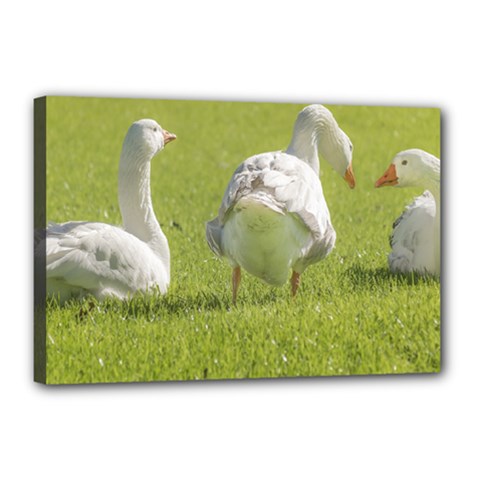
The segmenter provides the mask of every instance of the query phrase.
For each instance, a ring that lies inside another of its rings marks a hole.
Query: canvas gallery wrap
[[[51,384],[68,384],[339,376],[439,372],[441,363],[440,274],[441,269],[440,148],[440,109],[434,108],[331,105],[317,100],[306,104],[112,98],[42,97],[34,101],[34,270],[35,280],[34,343],[35,381]]]

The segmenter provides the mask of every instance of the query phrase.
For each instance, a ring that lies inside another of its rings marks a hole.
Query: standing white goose
[[[118,178],[118,198],[123,221],[123,228],[96,222],[71,222],[60,224],[50,224],[47,229],[46,240],[39,248],[46,248],[46,262],[47,294],[58,295],[61,302],[73,296],[81,297],[90,294],[101,300],[107,296],[122,298],[136,291],[145,291],[151,288],[158,288],[161,293],[166,293],[170,279],[170,255],[168,242],[155,216],[152,205],[150,190],[150,162],[154,155],[161,151],[165,145],[176,138],[174,134],[162,129],[158,123],[148,118],[133,123],[126,134],[120,159]]]
[[[232,267],[233,304],[236,300],[241,277],[241,268],[271,285],[281,285],[286,282],[291,268],[291,293],[295,295],[300,282],[300,276],[307,267],[328,255],[335,245],[336,234],[331,224],[329,211],[323,193],[319,175],[319,152],[348,183],[352,189],[356,185],[352,167],[352,155],[353,147],[348,137],[339,127],[331,112],[321,105],[310,105],[300,112],[295,123],[292,139],[286,152],[270,152],[253,156],[244,161],[235,171],[227,187],[217,217],[206,224],[206,235],[209,246],[217,256],[226,258]]]
[[[375,187],[387,186],[428,188],[425,192],[414,200],[394,223],[390,243],[392,250],[388,258],[389,266],[392,272],[405,273],[414,271],[420,273],[427,273],[440,276],[440,260],[441,256],[440,239],[440,160],[434,156],[420,149],[410,149],[401,152],[396,155],[384,175],[377,180]]]

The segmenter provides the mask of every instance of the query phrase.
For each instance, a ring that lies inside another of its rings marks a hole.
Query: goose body
[[[137,291],[146,291],[150,289],[157,289],[162,293],[166,293],[170,280],[170,254],[167,240],[160,227],[153,210],[150,193],[150,162],[154,155],[163,149],[164,145],[177,137],[164,130],[153,120],[145,119],[134,123],[128,131],[124,141],[120,160],[118,180],[118,195],[124,228],[96,222],[71,222],[60,224],[50,223],[47,229],[45,242],[37,248],[45,248],[46,260],[47,294],[58,296],[61,302],[75,296],[80,297],[90,294],[101,300],[108,296],[123,298]]]
[[[411,149],[398,153],[384,175],[377,180],[375,186],[379,187],[388,185],[402,187],[414,186],[428,188],[408,206],[399,218],[394,222],[390,242],[392,250],[388,257],[389,269],[395,273],[405,273],[414,272],[425,274],[440,275],[441,248],[440,247],[440,160],[427,152],[417,149]]]
[[[298,116],[289,148],[285,151],[269,152],[253,156],[244,161],[235,171],[226,189],[217,217],[206,224],[207,243],[216,255],[225,258],[233,269],[233,298],[235,303],[241,268],[269,284],[277,286],[284,284],[292,270],[292,294],[295,295],[300,276],[308,266],[319,261],[330,253],[334,246],[336,237],[319,178],[319,151],[347,181],[353,189],[355,182],[351,166],[352,152],[351,142],[338,125],[330,111],[320,105],[312,105],[302,110]]]

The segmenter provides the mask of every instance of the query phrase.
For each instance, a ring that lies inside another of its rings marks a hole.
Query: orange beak
[[[350,162],[350,164],[346,170],[344,177],[344,179],[348,184],[351,189],[353,189],[354,188],[356,183],[354,174],[352,169],[352,165]]]
[[[164,145],[168,144],[169,143],[177,138],[176,135],[165,130],[163,131],[164,139]]]
[[[378,179],[375,184],[376,189],[377,188],[383,186],[393,186],[398,184],[398,177],[396,171],[395,165],[391,164],[386,171],[383,176]]]

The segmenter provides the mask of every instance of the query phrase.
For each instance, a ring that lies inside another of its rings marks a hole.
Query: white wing
[[[47,291],[50,283],[52,293],[59,291],[65,294],[83,292],[89,292],[101,298],[107,295],[113,295],[121,298],[132,292],[158,286],[163,294],[166,290],[170,280],[161,263],[148,245],[120,228],[100,223],[78,222],[70,222],[65,224],[50,224],[47,230],[46,250]]]
[[[409,205],[398,219],[393,223],[393,230],[390,240],[392,251],[389,256],[389,263],[390,269],[394,272],[404,273],[415,271],[420,273],[433,272],[435,267],[434,256],[434,222],[436,209],[434,197],[429,191],[425,191],[422,195],[418,197]]]
[[[332,250],[335,240],[335,232],[331,224],[329,212],[323,194],[322,186],[318,177],[309,165],[294,156],[281,152],[272,152],[253,156],[243,162],[235,171],[226,189],[217,218],[207,224],[207,240],[211,249],[218,255],[223,253],[221,240],[222,228],[235,205],[244,197],[253,197],[271,209],[280,213],[296,215],[305,225],[312,234],[313,241],[305,255],[305,261],[306,265],[319,260]]]

